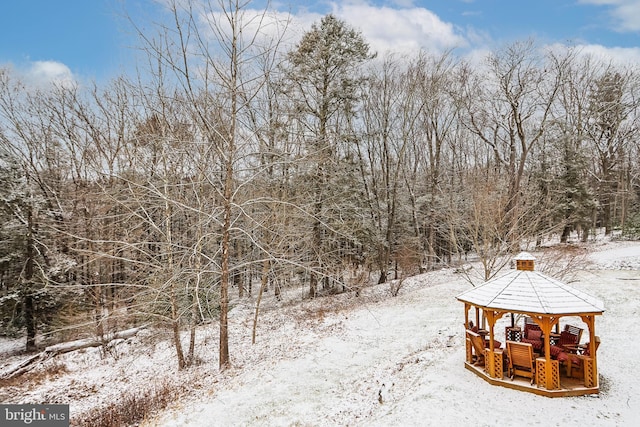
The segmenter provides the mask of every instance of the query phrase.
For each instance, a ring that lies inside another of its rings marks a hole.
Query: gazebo
[[[595,332],[595,317],[605,312],[603,302],[598,299],[535,270],[534,265],[535,258],[526,251],[515,256],[516,269],[462,293],[456,297],[465,307],[466,351],[465,367],[492,384],[505,386],[551,397],[580,395],[598,393],[597,348],[599,340]],[[536,336],[540,341],[532,360],[532,366],[525,373],[532,380],[523,381],[514,377],[512,363],[508,358],[508,352],[517,346],[528,348],[526,333],[531,328],[539,329]],[[587,344],[579,346],[583,329],[566,323],[564,333],[560,331],[561,319],[573,318],[580,318],[588,330]],[[511,317],[506,319],[504,348],[496,336],[497,325],[505,323],[502,319],[508,313]],[[562,345],[558,340],[572,335],[577,339],[573,346]],[[572,364],[580,363],[581,375],[576,378],[570,375]],[[471,330],[473,320],[484,345],[478,348],[477,341],[478,335]],[[524,318],[524,329],[517,325],[516,319]],[[510,373],[511,378],[505,378],[505,372]],[[470,314],[471,308],[476,312]]]

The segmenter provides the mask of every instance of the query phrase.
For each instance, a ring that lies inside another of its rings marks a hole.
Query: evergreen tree
[[[0,146],[0,221],[0,265],[2,272],[0,291],[0,324],[4,333],[17,333],[25,329],[26,335],[26,351],[33,351],[36,347],[36,335],[40,329],[55,321],[66,297],[47,285],[54,279],[57,271],[52,260],[47,258],[48,253],[44,244],[48,239],[47,232],[40,227],[41,222],[46,220],[43,214],[46,209],[42,200],[30,186],[26,176],[18,161]]]
[[[327,235],[334,232],[328,228],[329,221],[326,202],[330,199],[338,201],[346,195],[331,194],[330,180],[346,150],[340,153],[339,143],[344,140],[347,122],[355,115],[363,79],[358,67],[373,57],[363,36],[331,14],[324,17],[307,32],[293,51],[288,54],[290,91],[297,112],[310,164],[308,168],[308,178],[312,200],[312,222],[310,260],[312,264],[309,293],[311,297],[315,296],[320,276],[329,277],[326,254],[332,251],[327,246]]]

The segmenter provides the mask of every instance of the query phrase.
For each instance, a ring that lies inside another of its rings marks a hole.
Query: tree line
[[[334,292],[356,292],[371,282],[382,283],[457,262],[473,251],[481,258],[485,280],[499,270],[505,255],[557,235],[563,243],[576,231],[585,242],[598,228],[636,238],[640,231],[638,143],[638,70],[586,55],[577,47],[543,48],[531,40],[517,41],[490,52],[482,63],[470,62],[452,52],[375,55],[361,33],[333,15],[323,16],[294,45],[286,42],[291,31],[266,10],[258,14],[243,2],[188,2],[172,2],[168,20],[151,31],[139,30],[144,59],[135,75],[120,75],[105,84],[60,84],[45,88],[29,87],[8,69],[0,69],[0,281],[0,321],[4,334],[26,336],[26,350],[34,350],[38,333],[62,339],[90,335],[101,337],[129,326],[149,323],[166,328],[173,338],[178,367],[185,368],[196,360],[196,326],[213,318],[219,323],[221,370],[230,365],[227,318],[231,292],[254,301],[256,323],[262,294],[297,287],[311,298]]]

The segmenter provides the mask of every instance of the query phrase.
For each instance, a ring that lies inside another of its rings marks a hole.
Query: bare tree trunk
[[[237,30],[234,24],[238,24],[236,14],[240,12],[236,8],[233,12],[232,24],[233,32],[230,46],[230,73],[228,85],[230,90],[230,97],[231,101],[230,108],[231,112],[226,154],[224,187],[223,194],[223,221],[221,251],[221,270],[219,336],[219,367],[221,371],[230,367],[228,326],[229,293],[230,271],[230,237],[231,227],[234,161],[237,118],[238,90],[237,86],[238,72],[238,50]]]
[[[33,208],[29,204],[27,215],[27,231],[26,254],[26,261],[24,277],[25,285],[23,301],[24,305],[24,318],[27,332],[26,347],[26,351],[29,352],[36,349],[35,339],[37,330],[36,316],[32,292],[34,269],[34,259],[35,253],[34,246],[35,242],[33,234],[34,234]]]
[[[263,293],[267,286],[268,280],[268,275],[270,267],[270,263],[268,259],[263,260],[263,266],[261,276],[261,284],[258,295],[256,303],[252,333],[252,344],[255,344],[256,336],[257,325],[260,305]]]
[[[45,348],[44,351],[29,358],[19,364],[0,374],[0,378],[7,379],[16,377],[30,370],[34,367],[33,363],[42,361],[54,356],[91,347],[96,347],[105,345],[116,339],[126,339],[135,336],[142,328],[133,328],[127,330],[109,334],[103,338],[99,339],[90,338],[72,341],[54,345]]]
[[[176,294],[174,274],[173,246],[172,229],[172,209],[168,199],[168,186],[165,181],[164,188],[164,193],[167,198],[165,201],[164,211],[165,233],[167,245],[167,279],[169,283],[171,314],[171,325],[173,334],[174,344],[178,361],[178,369],[184,369],[186,365],[180,334],[180,325],[178,301]]]
[[[315,185],[316,196],[314,211],[313,235],[312,242],[313,246],[310,253],[315,259],[312,260],[312,265],[315,265],[319,271],[321,268],[321,258],[319,252],[321,251],[322,239],[322,231],[319,218],[322,216],[322,203],[320,194],[319,183]],[[309,298],[314,298],[317,294],[318,287],[319,283],[318,272],[312,270],[310,273],[309,290]],[[314,179],[318,180],[320,179],[317,175]],[[319,264],[315,264],[317,260]]]
[[[198,324],[201,316],[200,312],[199,295],[202,268],[201,253],[200,255],[202,236],[202,227],[200,223],[200,215],[198,215],[198,221],[196,237],[196,243],[194,256],[195,258],[195,285],[190,293],[191,314],[190,325],[190,336],[187,360],[189,365],[193,365],[195,358],[195,352],[196,330]]]

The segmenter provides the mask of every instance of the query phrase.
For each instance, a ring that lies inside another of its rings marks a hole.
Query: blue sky
[[[375,50],[424,48],[438,50],[456,47],[464,51],[487,50],[508,42],[533,36],[543,44],[572,42],[596,50],[640,61],[640,0],[405,0],[297,1],[279,0],[271,3],[281,12],[291,11],[303,28],[330,11],[361,30]],[[131,69],[134,53],[131,47],[135,44],[129,24],[122,16],[123,10],[129,11],[135,20],[145,19],[156,12],[151,0],[14,0],[4,2],[0,22],[0,67],[8,66],[35,78],[50,74],[71,75],[77,78],[101,80],[116,76],[121,70]]]
[[[54,61],[68,66],[74,74],[88,76],[103,77],[105,72],[109,73],[117,70],[125,40],[121,31],[125,22],[116,16],[116,2],[99,0],[21,0],[3,2],[0,18],[0,64],[10,63],[18,67],[28,67],[30,63],[37,61]]]
[[[456,0],[450,1],[426,0],[419,3],[436,13],[442,19],[462,27],[472,27],[485,32],[495,41],[505,41],[532,36],[547,42],[563,42],[569,40],[582,43],[599,44],[610,47],[640,47],[640,0],[597,0],[589,1],[567,0],[486,0],[466,1]],[[634,30],[619,31],[623,28],[615,14],[623,4],[635,4],[637,22]]]

